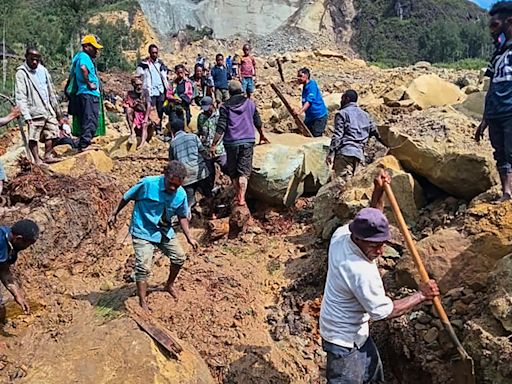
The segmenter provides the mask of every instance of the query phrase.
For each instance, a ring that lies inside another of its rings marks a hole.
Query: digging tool
[[[474,365],[473,360],[466,351],[459,340],[453,328],[443,307],[440,297],[433,298],[433,304],[446,331],[456,348],[460,356],[460,360],[456,360],[455,378],[456,384],[475,384]],[[422,282],[427,283],[430,279],[407,226],[404,219],[390,184],[384,184],[384,189],[390,203],[393,212],[397,220],[400,229],[405,239],[408,248],[413,258],[415,264],[419,272],[420,276]]]
[[[272,88],[283,103],[287,109],[294,119],[295,122],[303,134],[308,137],[313,137],[313,136],[303,121],[294,113],[293,109],[282,93],[276,85],[272,83],[273,84],[270,84]]]

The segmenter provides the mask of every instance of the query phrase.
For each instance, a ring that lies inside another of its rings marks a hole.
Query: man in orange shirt
[[[243,55],[240,61],[240,81],[241,79],[243,93],[246,93],[247,97],[250,98],[254,92],[255,88],[256,68],[256,62],[254,56],[251,55],[251,48],[249,44],[245,44],[243,47]]]

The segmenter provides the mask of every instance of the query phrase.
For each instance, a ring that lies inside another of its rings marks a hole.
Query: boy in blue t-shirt
[[[298,83],[303,85],[302,98],[302,109],[295,109],[295,114],[298,115],[305,113],[305,117],[304,124],[307,126],[313,137],[321,137],[325,129],[328,117],[328,111],[319,88],[315,80],[311,79],[311,75],[308,68],[303,68],[298,71]]]

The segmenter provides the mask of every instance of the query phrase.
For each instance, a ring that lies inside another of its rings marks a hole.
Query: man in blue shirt
[[[11,272],[10,267],[16,263],[19,251],[24,250],[36,242],[39,236],[39,228],[36,223],[27,219],[16,222],[12,227],[0,226],[0,279],[6,288],[13,296],[15,300],[21,307],[24,313],[27,314],[31,311],[22,289],[14,278]],[[0,322],[3,322],[5,318],[5,307],[0,303]]]
[[[154,247],[159,248],[165,256],[170,258],[170,273],[164,289],[176,298],[177,294],[173,286],[179,272],[186,259],[186,255],[179,242],[171,225],[171,219],[177,215],[184,234],[188,242],[195,250],[199,245],[192,237],[189,231],[189,212],[186,193],[181,186],[187,174],[185,166],[177,161],[171,161],[166,167],[162,176],[150,176],[142,179],[125,193],[118,206],[108,221],[110,228],[114,225],[120,212],[131,200],[135,201],[130,227],[136,260],[133,277],[136,282],[140,305],[143,309],[147,310],[147,280],[150,274],[153,262]]]
[[[494,150],[494,155],[502,186],[502,195],[499,201],[506,201],[512,199],[512,1],[505,1],[494,4],[489,13],[491,18],[489,24],[491,35],[497,43],[498,50],[493,56],[486,75],[492,78],[486,97],[483,119],[475,134],[475,138],[478,143],[488,125],[490,140]],[[504,33],[505,39],[504,45],[499,39]]]
[[[86,35],[82,40],[82,50],[73,57],[71,73],[75,76],[77,88],[76,95],[76,115],[80,122],[80,135],[78,147],[79,151],[83,151],[89,147],[98,127],[99,120],[100,96],[100,81],[95,67],[93,61],[97,56],[98,50],[103,48],[99,41],[99,38],[94,35]]]
[[[229,98],[228,85],[228,80],[230,79],[230,75],[224,63],[224,56],[220,53],[216,55],[216,65],[211,69],[210,74],[213,80],[215,89],[214,93],[217,105],[225,101]]]
[[[311,75],[308,68],[303,68],[298,71],[298,83],[303,85],[302,98],[302,109],[295,109],[295,114],[298,115],[305,113],[305,118],[304,122],[313,136],[318,137],[322,136],[325,129],[328,118],[328,111],[319,88],[315,80],[311,79]]]

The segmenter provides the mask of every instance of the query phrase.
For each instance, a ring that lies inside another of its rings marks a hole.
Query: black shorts
[[[327,116],[321,118],[310,121],[306,123],[305,124],[311,133],[313,137],[318,137],[322,136],[325,130],[328,119],[328,115],[325,115]]]
[[[252,164],[254,148],[254,143],[244,143],[246,144],[232,145],[234,146],[225,145],[227,157],[227,171],[228,175],[232,178],[236,178],[242,176],[249,178],[251,174],[252,170]]]

